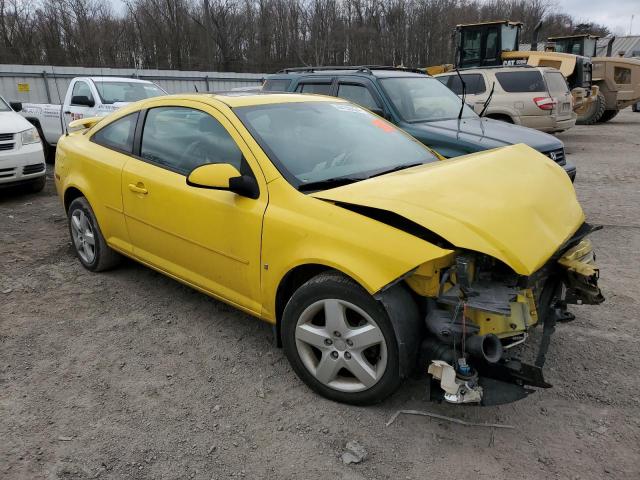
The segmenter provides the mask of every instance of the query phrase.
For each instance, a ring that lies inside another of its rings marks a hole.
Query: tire
[[[304,283],[293,295],[285,307],[282,319],[282,340],[284,351],[296,374],[306,385],[319,394],[334,401],[357,405],[367,405],[380,402],[397,390],[401,383],[399,346],[395,332],[385,307],[353,280],[337,272],[325,272]],[[325,316],[327,310],[340,313],[331,319],[332,326],[328,326]]]
[[[632,105],[632,111],[635,112],[640,112],[640,102],[639,102]]]
[[[609,121],[615,117],[619,112],[619,110],[605,110],[603,114],[598,121],[600,123],[604,123]]]
[[[95,272],[105,271],[117,265],[121,260],[121,256],[107,245],[99,227],[93,211],[85,197],[79,197],[71,202],[68,211],[68,216],[69,232],[76,255],[84,267],[89,270]]]
[[[29,184],[29,190],[33,193],[37,193],[43,190],[45,186],[46,182],[46,175],[42,175],[44,176],[40,177]]]
[[[600,92],[598,92],[597,97],[589,106],[583,114],[579,114],[576,123],[580,125],[593,125],[597,123],[600,119],[604,113],[606,109],[606,101],[604,95]]]

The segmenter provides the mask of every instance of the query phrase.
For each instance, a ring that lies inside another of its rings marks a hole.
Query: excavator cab
[[[554,50],[557,52],[589,57],[595,57],[598,36],[587,34],[582,34],[578,35],[557,37],[549,37],[548,41],[554,45]]]
[[[461,68],[472,68],[488,66],[503,66],[502,52],[518,51],[520,31],[523,24],[519,22],[498,21],[455,26],[458,39],[456,53],[456,67]]]

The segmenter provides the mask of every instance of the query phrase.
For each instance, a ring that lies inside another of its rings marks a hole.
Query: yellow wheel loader
[[[486,67],[497,67],[507,65],[525,65],[556,68],[565,76],[573,97],[573,110],[584,108],[598,96],[598,89],[592,85],[592,61],[586,56],[551,51],[537,52],[537,34],[542,24],[540,21],[534,29],[534,38],[532,42],[532,51],[519,51],[519,45],[522,22],[498,21],[459,25],[456,26],[456,52],[454,65],[439,65],[426,68],[427,73],[433,74],[441,73],[455,69]]]

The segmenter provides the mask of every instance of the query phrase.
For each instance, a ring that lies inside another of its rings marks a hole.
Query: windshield
[[[409,122],[427,122],[443,120],[457,119],[461,108],[461,99],[438,80],[428,77],[399,77],[382,79],[380,81],[391,102],[403,120]],[[469,107],[465,105],[462,114],[462,118],[473,118],[477,116]]]
[[[118,102],[133,102],[144,99],[159,96],[167,93],[153,83],[131,82],[120,82],[96,81],[95,84],[103,104],[112,104]]]
[[[7,111],[11,111],[11,109],[4,99],[5,98],[0,97],[0,111],[4,112]]]
[[[393,125],[363,109],[350,103],[301,102],[295,103],[261,105],[235,108],[235,112],[283,175],[294,187],[304,190],[307,185],[339,179],[351,181],[362,180],[389,171],[409,166],[437,161],[437,157],[423,145]],[[317,191],[331,186],[318,185]]]

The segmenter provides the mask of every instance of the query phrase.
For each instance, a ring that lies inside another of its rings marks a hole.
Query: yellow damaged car
[[[571,182],[561,167],[527,146],[517,145],[443,161],[439,156],[382,118],[337,98],[290,94],[204,94],[159,97],[132,104],[102,119],[78,119],[57,145],[55,184],[68,216],[69,230],[80,263],[95,272],[114,267],[122,254],[272,324],[278,340],[297,375],[312,389],[330,399],[355,404],[370,404],[387,398],[413,370],[424,373],[433,397],[454,403],[495,404],[521,399],[536,387],[549,387],[541,372],[555,323],[572,319],[566,304],[598,304],[604,300],[597,285],[598,271],[587,235],[595,229],[586,222]],[[516,353],[537,324],[540,328],[538,356],[527,363]]]

